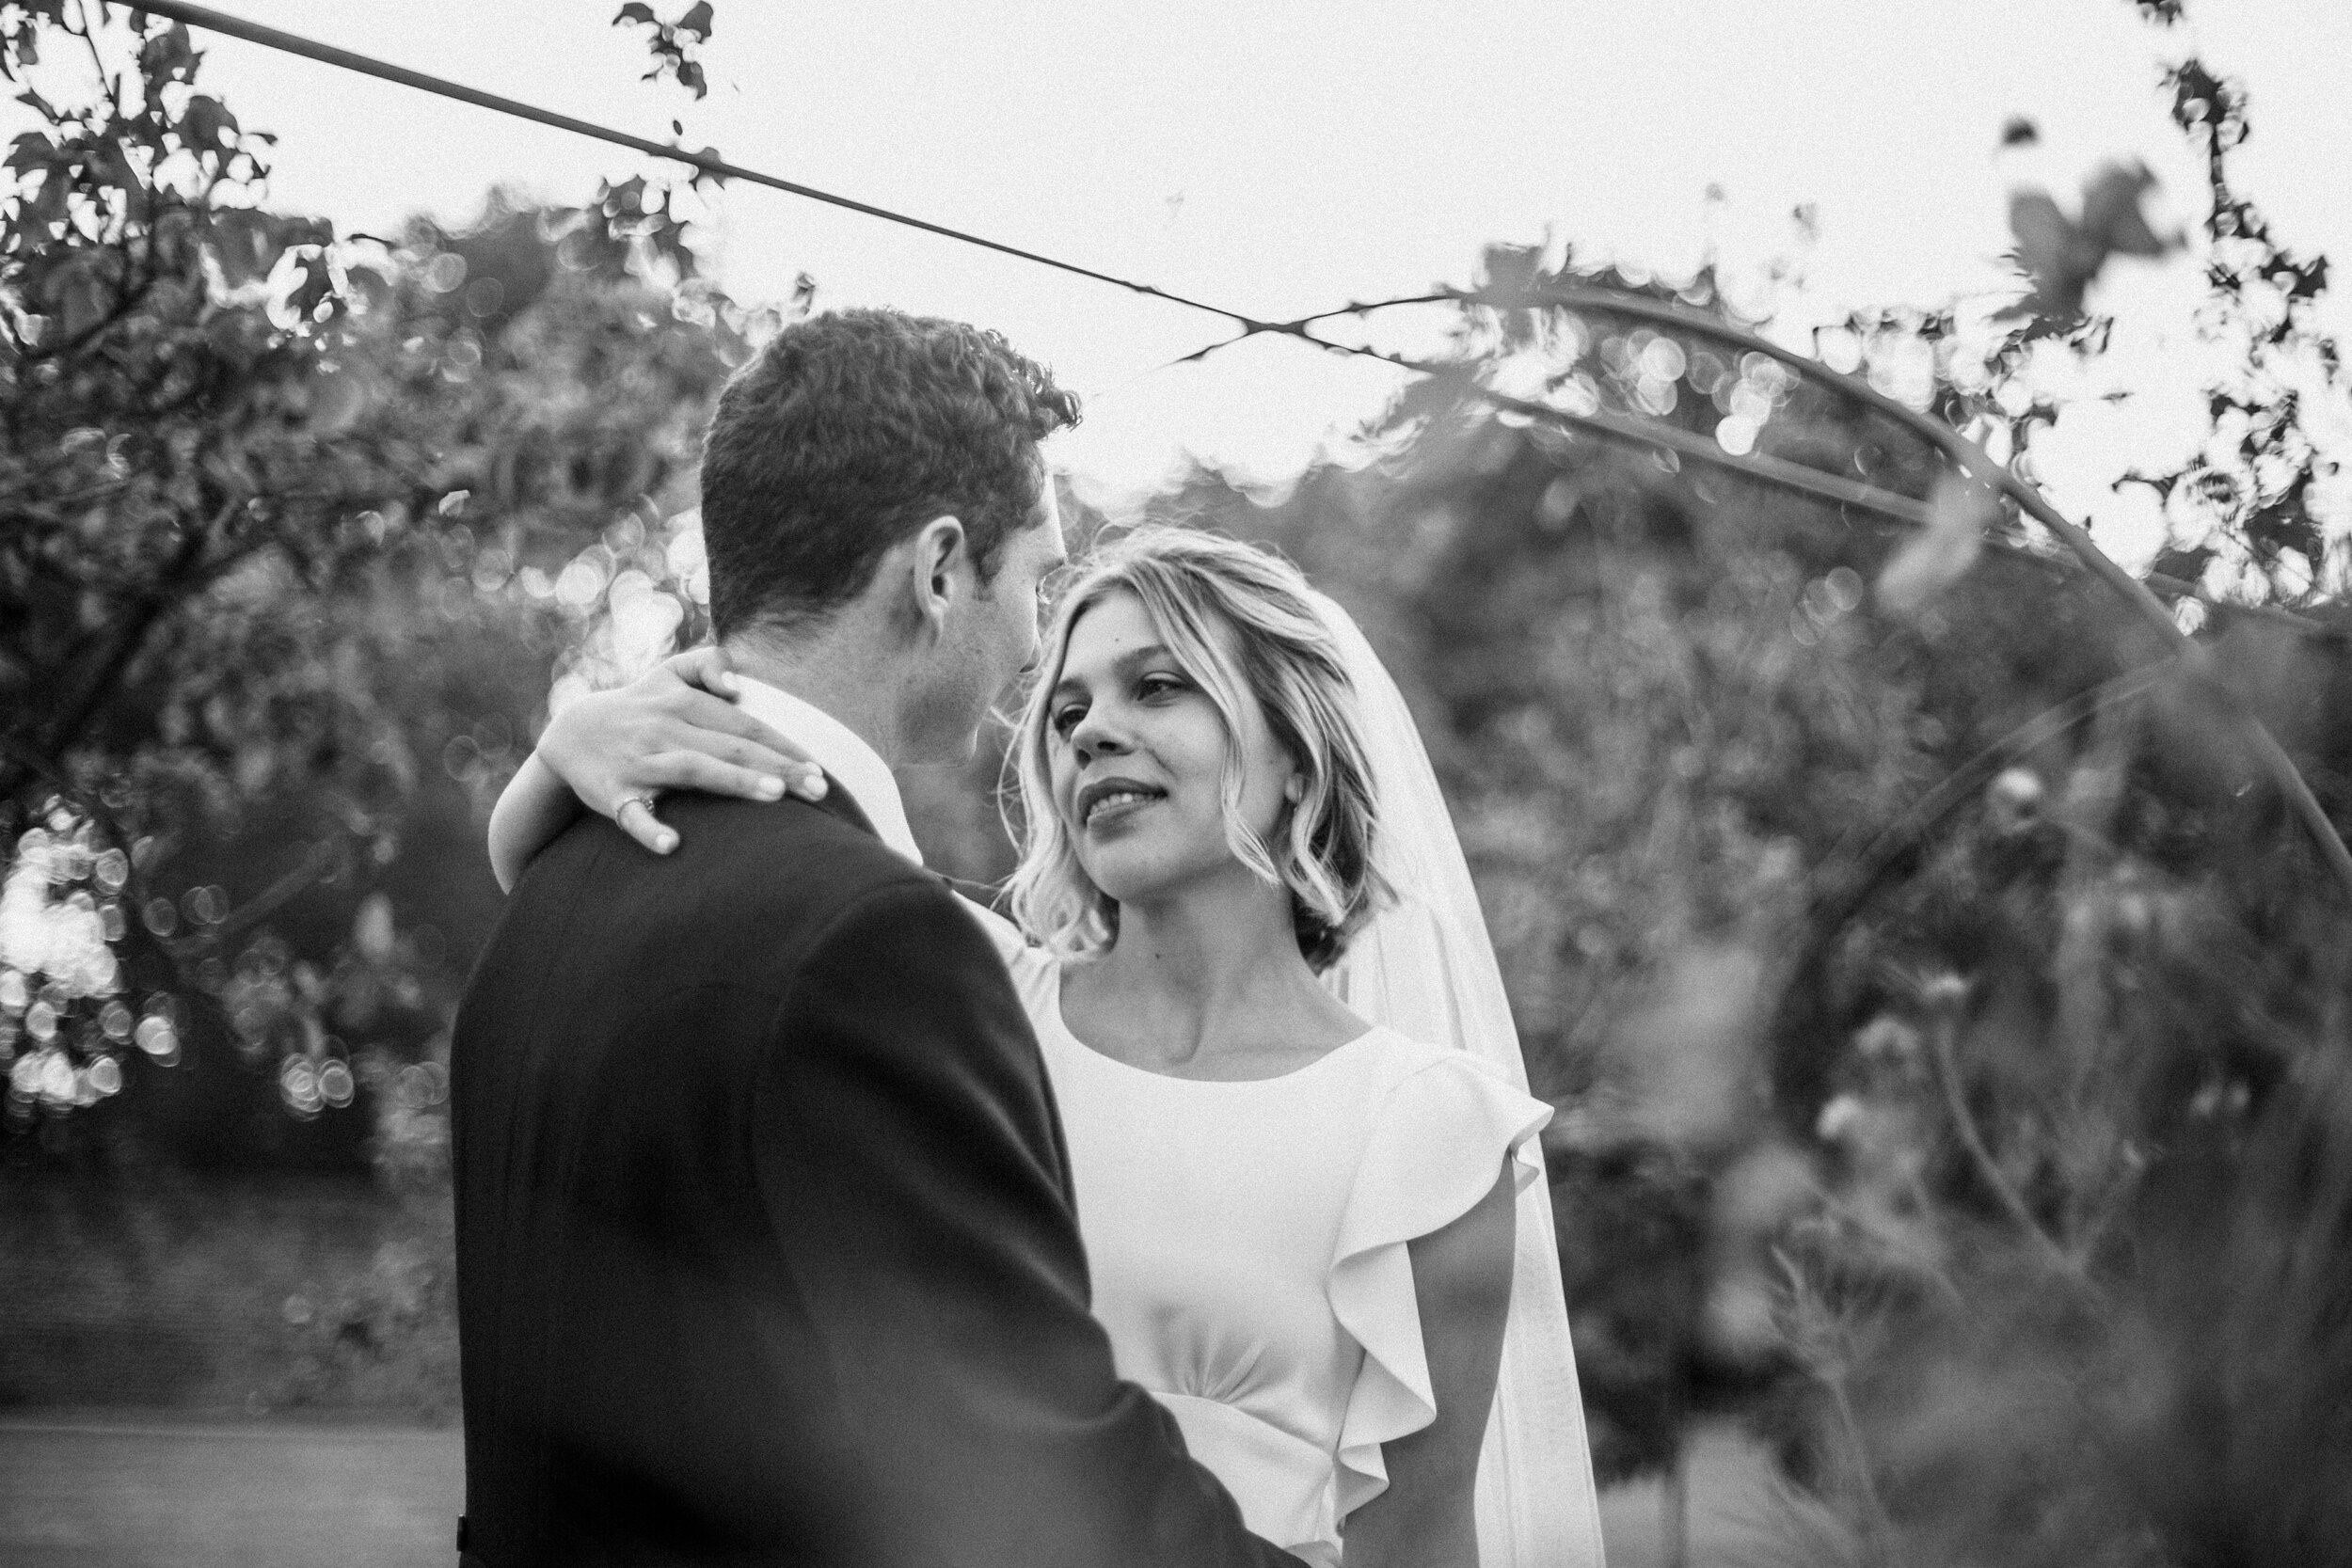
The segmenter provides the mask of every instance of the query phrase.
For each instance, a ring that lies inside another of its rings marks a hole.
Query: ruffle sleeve
[[[1377,1105],[1343,1213],[1326,1293],[1336,1319],[1362,1347],[1365,1354],[1341,1424],[1335,1501],[1340,1519],[1387,1488],[1388,1481],[1381,1444],[1428,1426],[1437,1415],[1407,1247],[1411,1241],[1435,1232],[1470,1211],[1493,1189],[1501,1161],[1511,1154],[1517,1192],[1542,1178],[1541,1155],[1531,1141],[1553,1115],[1550,1106],[1510,1085],[1500,1069],[1463,1052],[1447,1052],[1400,1078]]]

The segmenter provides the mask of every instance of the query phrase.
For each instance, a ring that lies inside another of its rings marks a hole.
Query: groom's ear
[[[959,517],[944,514],[926,522],[912,537],[902,563],[906,598],[914,632],[922,640],[935,640],[945,634],[947,620],[965,592],[964,579],[968,575],[970,541]]]

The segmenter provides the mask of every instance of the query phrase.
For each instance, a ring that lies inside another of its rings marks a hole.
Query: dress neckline
[[[1080,1055],[1102,1064],[1116,1072],[1163,1083],[1220,1087],[1251,1087],[1285,1083],[1314,1071],[1328,1062],[1382,1034],[1381,1025],[1372,1023],[1364,1032],[1335,1046],[1313,1060],[1286,1072],[1257,1078],[1234,1079],[1203,1079],[1161,1072],[1124,1062],[1087,1044],[1068,1025],[1061,1007],[1061,974],[1057,965],[1046,974],[1044,989],[1049,1022],[1057,1035]]]

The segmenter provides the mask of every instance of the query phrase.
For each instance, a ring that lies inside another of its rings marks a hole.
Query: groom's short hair
[[[1045,475],[1036,444],[1079,418],[1077,400],[996,333],[956,322],[875,308],[816,315],[782,329],[723,388],[706,437],[702,468],[702,511],[714,633],[722,639],[755,627],[788,629],[819,620],[865,590],[882,554],[931,518],[952,513],[962,524],[982,585],[993,576],[1005,538],[1037,521]]]

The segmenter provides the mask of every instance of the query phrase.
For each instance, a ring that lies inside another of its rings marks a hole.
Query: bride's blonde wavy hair
[[[1282,558],[1213,532],[1162,525],[1136,528],[1100,546],[1079,564],[1059,599],[1007,767],[1017,778],[1021,820],[1007,824],[1024,849],[1009,886],[1014,915],[1034,939],[1061,958],[1084,957],[1108,945],[1117,935],[1118,906],[1088,879],[1052,797],[1049,762],[1051,698],[1062,675],[1073,627],[1085,611],[1121,591],[1139,599],[1175,661],[1215,705],[1230,741],[1240,734],[1245,705],[1255,703],[1304,785],[1267,843],[1242,819],[1243,772],[1238,746],[1229,745],[1222,781],[1226,837],[1235,860],[1291,894],[1294,926],[1302,954],[1318,973],[1341,956],[1348,940],[1391,895],[1372,862],[1375,801],[1353,690],[1338,645],[1317,612],[1303,574]]]

